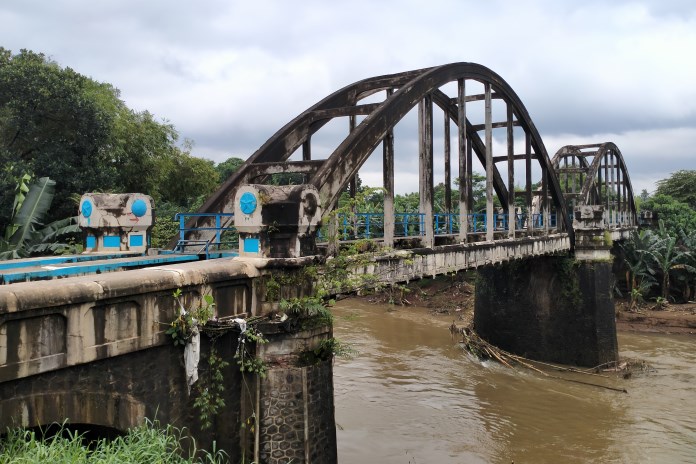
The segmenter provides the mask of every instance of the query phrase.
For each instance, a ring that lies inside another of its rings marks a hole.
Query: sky
[[[287,122],[335,90],[363,78],[456,62],[476,62],[493,70],[509,83],[525,105],[551,156],[563,145],[611,141],[617,144],[627,163],[635,192],[655,190],[655,182],[680,169],[696,169],[696,2],[689,0],[477,0],[383,1],[373,0],[304,0],[300,1],[174,0],[3,0],[0,5],[0,45],[17,53],[21,48],[43,53],[61,64],[99,81],[110,83],[121,91],[121,97],[132,110],[147,111],[175,126],[182,137],[194,141],[194,155],[220,162],[233,155],[245,159]],[[415,157],[410,149],[397,150],[397,191],[413,191]],[[381,181],[380,165],[370,161],[361,171],[362,180],[371,185]]]

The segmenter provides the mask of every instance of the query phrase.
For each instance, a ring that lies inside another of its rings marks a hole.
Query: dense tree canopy
[[[24,50],[16,54],[0,47],[0,229],[4,228],[11,215],[13,192],[19,178],[28,172],[36,178],[49,176],[57,181],[54,203],[46,221],[75,215],[77,206],[71,198],[90,191],[113,192],[139,192],[149,194],[159,203],[173,203],[185,210],[201,196],[210,194],[217,186],[220,176],[212,162],[191,156],[189,147],[179,147],[177,130],[170,124],[158,121],[148,112],[137,112],[128,108],[120,98],[119,91],[110,84],[97,82],[69,68],[62,67],[42,54]]]
[[[691,208],[696,210],[696,170],[680,170],[671,174],[669,178],[658,181],[656,195],[667,195],[678,201],[686,204]]]

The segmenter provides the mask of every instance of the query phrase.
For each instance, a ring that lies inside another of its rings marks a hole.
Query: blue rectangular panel
[[[91,249],[91,248],[95,248],[96,244],[96,240],[95,236],[89,235],[86,238],[86,240],[85,247]]]
[[[134,247],[139,247],[143,246],[144,241],[143,239],[143,235],[130,235],[129,238],[129,246]]]
[[[244,247],[243,251],[246,253],[258,253],[260,248],[259,239],[257,238],[246,238],[242,241],[244,242]]]
[[[103,239],[103,246],[106,248],[120,248],[120,237],[118,236],[104,236]]]

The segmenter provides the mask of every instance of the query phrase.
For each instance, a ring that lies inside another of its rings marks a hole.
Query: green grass
[[[0,462],[4,464],[80,464],[84,463],[113,464],[147,463],[164,464],[214,464],[227,462],[227,457],[223,451],[211,452],[197,450],[184,450],[182,443],[184,436],[181,430],[169,425],[163,428],[159,423],[147,420],[142,426],[131,429],[124,435],[111,440],[100,439],[86,447],[81,434],[69,430],[65,423],[54,436],[43,438],[35,431],[18,428],[9,430],[7,434],[0,442]]]

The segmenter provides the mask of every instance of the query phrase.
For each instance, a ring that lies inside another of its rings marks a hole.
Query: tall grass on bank
[[[210,452],[198,450],[184,450],[182,444],[184,437],[181,430],[169,425],[163,427],[156,421],[146,421],[143,425],[129,430],[126,434],[112,440],[100,439],[85,446],[82,435],[67,428],[65,423],[55,435],[44,439],[34,431],[19,428],[9,430],[6,436],[0,440],[0,464],[80,464],[84,463],[95,464],[134,464],[150,463],[161,464],[216,464],[228,462],[226,454],[221,450]]]

